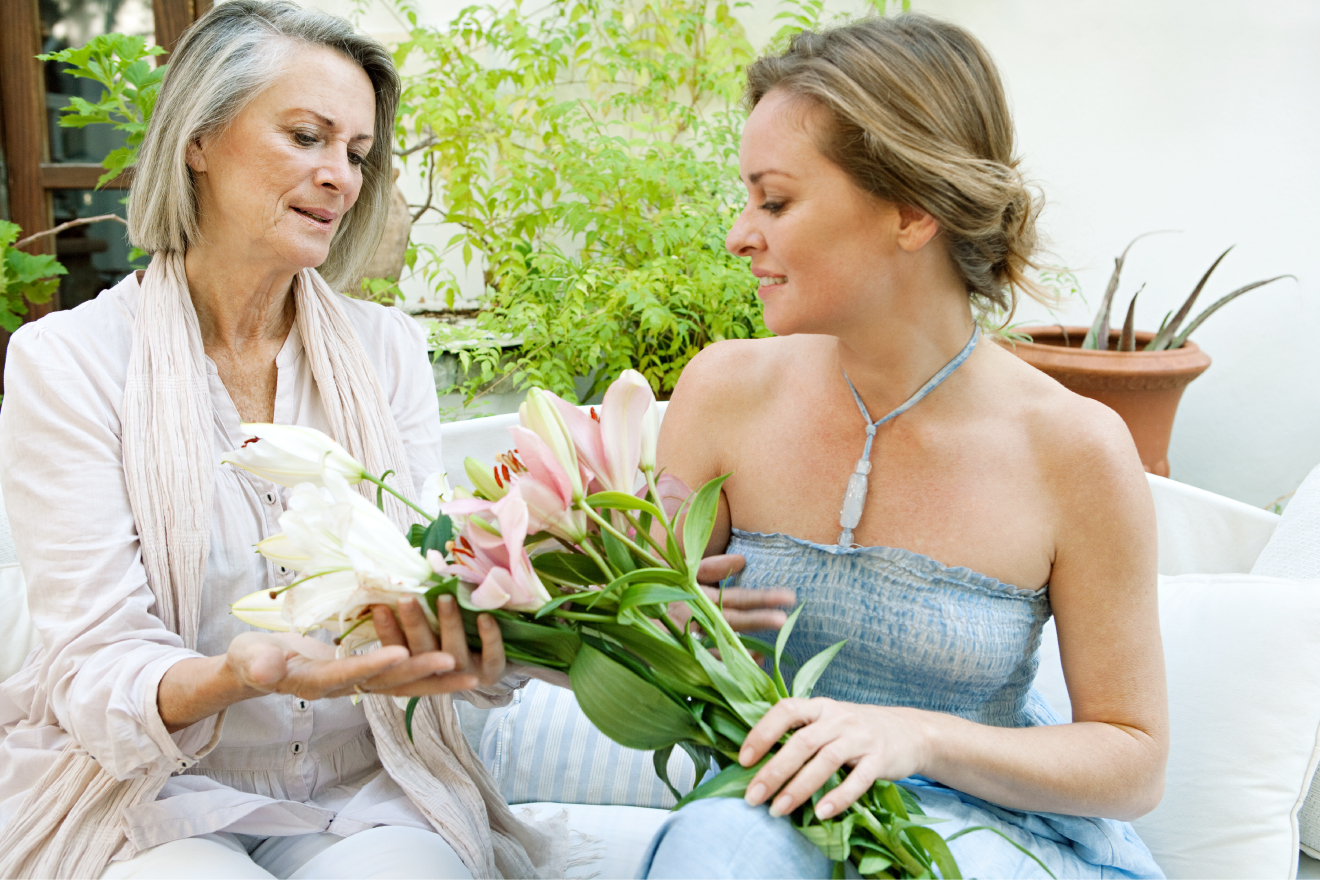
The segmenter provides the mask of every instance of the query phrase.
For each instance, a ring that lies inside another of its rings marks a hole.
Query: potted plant
[[[1212,314],[1243,293],[1292,275],[1282,275],[1248,284],[1226,294],[1187,323],[1190,312],[1215,269],[1233,248],[1226,249],[1210,266],[1178,311],[1169,313],[1155,333],[1134,330],[1134,306],[1144,286],[1132,296],[1121,331],[1110,326],[1112,307],[1126,257],[1134,242],[1154,232],[1134,238],[1115,261],[1115,267],[1091,327],[1061,326],[1024,327],[1014,333],[1027,338],[1006,343],[1017,355],[1073,391],[1108,405],[1123,418],[1133,437],[1146,471],[1161,476],[1169,476],[1167,451],[1177,407],[1186,386],[1209,367],[1211,358],[1187,338]]]

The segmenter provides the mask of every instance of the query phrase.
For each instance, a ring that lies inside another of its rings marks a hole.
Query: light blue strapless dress
[[[1061,718],[1033,687],[1042,629],[1051,614],[1047,590],[1024,591],[966,568],[951,568],[922,555],[896,548],[823,545],[786,536],[735,531],[726,552],[745,555],[746,569],[726,581],[727,586],[794,589],[802,609],[785,651],[799,663],[841,640],[848,641],[815,685],[813,695],[864,704],[906,706],[956,715],[978,723],[1006,728],[1061,724]],[[901,780],[915,793],[925,813],[945,820],[935,827],[946,837],[964,828],[990,825],[1033,853],[1057,877],[1163,877],[1162,871],[1128,822],[1005,809],[922,777]],[[763,807],[752,810],[739,801],[712,799],[687,806],[655,839],[643,865],[643,876],[828,876],[828,862],[784,820],[770,820]],[[1045,877],[1041,868],[995,833],[978,830],[949,845],[966,877]],[[775,632],[757,634],[773,643]]]
[[[1004,728],[1059,724],[1063,720],[1033,687],[1042,629],[1051,614],[1047,590],[1025,591],[965,568],[951,568],[923,555],[896,548],[823,545],[782,535],[766,535],[735,530],[727,552],[745,555],[747,568],[727,581],[728,586],[794,589],[803,608],[785,649],[799,663],[840,640],[848,641],[816,684],[812,694],[849,702],[912,707],[956,715],[980,723]],[[926,813],[950,819],[936,827],[946,836],[964,826],[994,826],[1027,847],[1059,877],[1163,876],[1130,824],[1113,820],[1008,810],[918,776],[902,781],[916,792]],[[952,844],[966,876],[1023,876],[1040,870],[992,832],[975,832]]]

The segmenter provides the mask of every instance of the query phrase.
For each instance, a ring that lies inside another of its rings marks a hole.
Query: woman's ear
[[[186,153],[186,160],[189,167],[194,173],[204,173],[206,170],[206,161],[200,138],[194,138],[188,145]]]
[[[897,230],[897,243],[906,252],[916,252],[926,245],[939,231],[939,222],[930,214],[918,208],[904,205],[898,205],[899,219]]]

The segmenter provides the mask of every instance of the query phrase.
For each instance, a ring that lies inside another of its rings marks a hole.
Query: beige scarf
[[[213,416],[199,326],[187,286],[182,255],[156,254],[144,277],[135,321],[123,410],[123,458],[129,497],[140,537],[143,561],[159,618],[191,648],[195,648],[209,539],[214,487]],[[449,696],[431,697],[418,704],[413,723],[415,743],[407,739],[402,713],[391,698],[372,695],[364,703],[383,766],[476,877],[561,877],[567,861],[567,835],[526,825],[513,815],[492,778],[465,740]],[[32,791],[0,838],[0,877],[98,877],[115,854],[135,852],[125,833],[124,810],[155,799],[169,776],[158,774],[116,781],[83,749],[73,742]],[[398,429],[376,375],[336,295],[313,269],[300,272],[294,282],[297,327],[334,437],[370,472],[397,471],[399,492],[411,496],[414,486]],[[385,510],[403,528],[414,520],[410,509],[389,497]]]

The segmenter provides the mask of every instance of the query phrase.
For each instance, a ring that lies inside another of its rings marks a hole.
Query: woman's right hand
[[[718,584],[727,577],[742,570],[746,559],[740,554],[719,554],[703,558],[698,568],[697,579],[713,602],[721,605],[724,616],[734,631],[751,632],[780,629],[787,621],[786,607],[791,607],[796,601],[795,593],[788,589],[756,589],[733,587],[720,590]],[[680,627],[685,625],[692,614],[686,602],[674,602],[669,607],[670,615]]]

